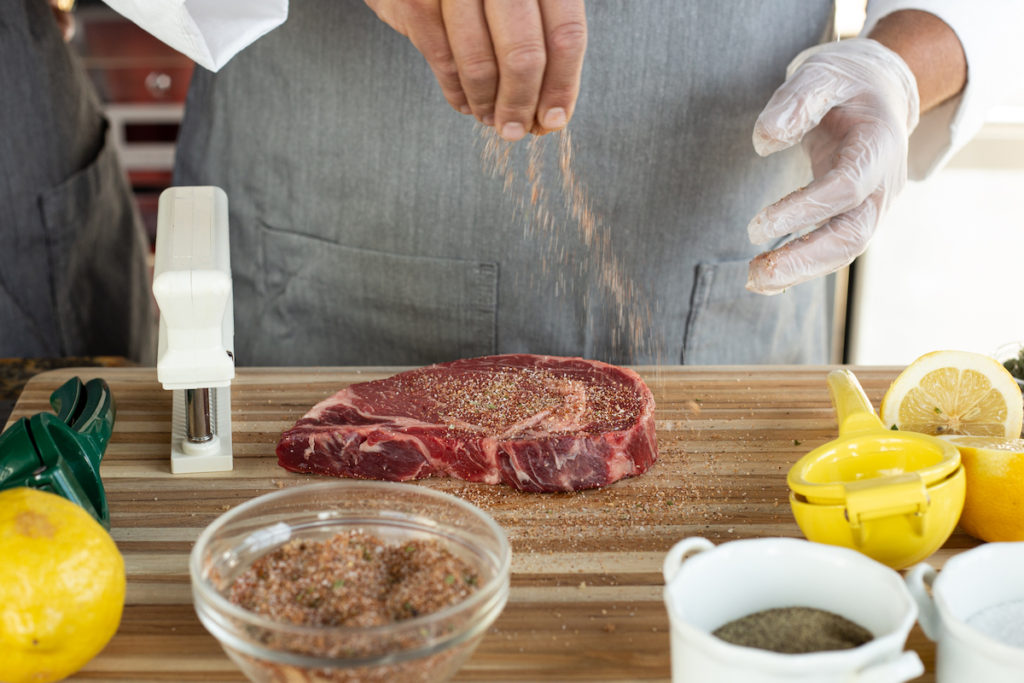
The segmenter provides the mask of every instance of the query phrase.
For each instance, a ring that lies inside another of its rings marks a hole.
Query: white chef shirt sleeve
[[[184,54],[198,64],[212,71],[217,71],[240,51],[285,21],[288,13],[288,0],[103,0],[107,5],[166,44]]]
[[[897,10],[912,9],[926,11],[939,17],[955,31],[964,49],[968,70],[966,86],[961,93],[923,115],[910,140],[908,172],[911,179],[920,180],[926,178],[944,165],[946,161],[978,132],[990,110],[1024,87],[1024,43],[1019,36],[1024,23],[1024,0],[869,0],[864,28],[861,35],[866,36],[881,18]]]

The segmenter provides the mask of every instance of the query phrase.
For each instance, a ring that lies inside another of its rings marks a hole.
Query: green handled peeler
[[[50,403],[56,414],[40,413],[28,418],[21,418],[0,435],[0,490],[23,486],[36,488],[60,495],[80,505],[109,530],[109,510],[99,470],[104,451],[112,433],[117,409],[106,381],[96,378],[84,384],[75,376],[51,394]]]

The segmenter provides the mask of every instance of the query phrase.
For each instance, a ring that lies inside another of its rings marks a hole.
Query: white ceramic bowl
[[[663,571],[666,584],[663,595],[669,617],[673,683],[900,683],[917,677],[925,670],[916,652],[903,650],[918,610],[899,573],[851,549],[788,538],[762,538],[731,541],[717,546],[702,537],[690,537],[677,542],[665,557]],[[766,609],[795,606],[818,608],[844,617],[871,631],[873,639],[852,649],[788,654],[732,644],[713,635],[716,629],[729,622]]]

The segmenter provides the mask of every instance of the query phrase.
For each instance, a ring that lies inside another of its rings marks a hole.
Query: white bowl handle
[[[671,582],[685,560],[690,555],[705,551],[713,548],[714,544],[710,541],[701,537],[690,537],[677,542],[669,551],[663,563],[663,575],[666,585]]]
[[[918,677],[924,673],[924,667],[917,653],[913,651],[904,651],[899,657],[893,660],[866,667],[859,672],[856,678],[857,683],[903,683]]]
[[[937,571],[927,563],[920,563],[909,570],[905,577],[905,581],[911,594],[919,608],[918,620],[925,635],[933,641],[937,641],[940,634],[939,619],[933,598],[929,591],[937,575]]]

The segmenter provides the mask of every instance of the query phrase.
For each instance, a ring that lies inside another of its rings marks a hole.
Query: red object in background
[[[113,11],[98,6],[82,8],[76,14],[78,28],[74,43],[104,102],[134,104],[184,102],[193,67],[191,60]]]

